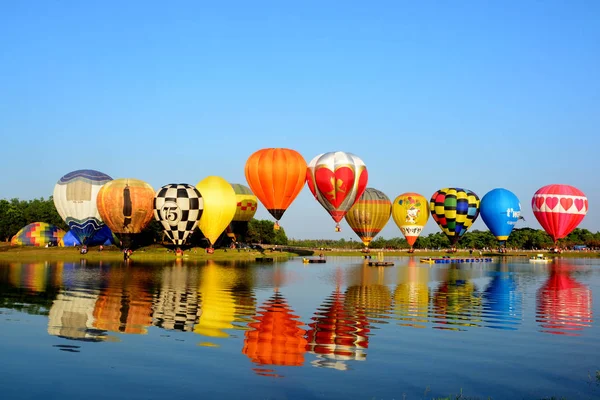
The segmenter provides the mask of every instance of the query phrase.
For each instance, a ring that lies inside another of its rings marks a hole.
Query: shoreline
[[[196,261],[253,261],[262,257],[271,258],[275,261],[284,261],[294,257],[318,257],[321,253],[326,257],[363,257],[367,255],[360,250],[336,250],[330,249],[322,251],[313,249],[306,249],[283,247],[276,249],[267,248],[264,252],[246,249],[216,249],[213,254],[207,254],[204,248],[194,248],[184,251],[183,256],[177,256],[173,251],[161,246],[149,246],[138,249],[132,253],[130,260],[135,261],[173,261],[177,260]],[[121,249],[113,246],[106,247],[101,251],[96,247],[90,248],[87,254],[81,254],[77,248],[51,247],[26,247],[0,246],[0,261],[78,261],[85,259],[92,261],[124,261]],[[552,253],[540,251],[511,251],[506,253],[484,252],[480,255],[478,251],[471,254],[467,250],[450,253],[443,251],[417,251],[410,253],[406,250],[372,250],[369,254],[372,259],[376,259],[380,253],[384,257],[413,257],[418,258],[447,256],[465,258],[490,257],[530,257],[536,254],[541,254],[553,258],[600,258],[600,252],[582,251],[572,251],[560,253]]]

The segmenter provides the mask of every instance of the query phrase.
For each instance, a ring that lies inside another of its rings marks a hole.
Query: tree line
[[[545,231],[531,228],[518,228],[513,230],[505,245],[508,248],[531,250],[549,248],[554,246],[552,239]],[[493,249],[499,247],[499,242],[490,231],[474,230],[463,235],[455,247],[459,249]],[[561,248],[571,248],[576,245],[584,245],[594,249],[600,248],[600,232],[593,233],[586,229],[577,228],[565,238],[558,241],[557,246]],[[342,238],[337,240],[311,240],[299,240],[291,239],[287,242],[292,246],[318,248],[333,248],[360,249],[364,247],[360,240]],[[451,247],[450,241],[445,234],[439,232],[421,236],[417,239],[413,248],[418,249],[446,249]],[[378,237],[370,243],[370,248],[409,249],[410,247],[404,238],[396,237],[389,239]]]

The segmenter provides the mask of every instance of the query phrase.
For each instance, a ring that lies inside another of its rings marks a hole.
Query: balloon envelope
[[[234,190],[236,199],[236,211],[232,221],[237,222],[246,222],[251,220],[254,216],[257,210],[258,199],[252,192],[249,188],[241,184],[230,184]]]
[[[204,203],[204,209],[198,225],[203,234],[209,241],[212,246],[233,219],[236,211],[236,200],[235,193],[231,185],[223,178],[216,176],[209,176],[198,183],[196,187],[202,196]]]
[[[154,216],[157,221],[160,222],[167,237],[176,245],[182,245],[197,226],[203,210],[203,200],[201,195],[197,189],[193,186],[188,184],[169,184],[162,187],[156,193],[154,200]]]
[[[572,186],[563,184],[552,184],[540,188],[534,195],[531,202],[533,211],[536,218],[545,231],[548,233],[555,243],[557,240],[565,237],[576,228],[585,216],[588,210],[588,200],[582,191]]]
[[[429,204],[425,197],[417,193],[408,192],[410,193],[404,193],[396,197],[392,206],[392,217],[406,239],[408,244],[412,247],[421,233],[429,218]]]
[[[480,212],[484,222],[494,236],[500,241],[506,241],[520,217],[521,213],[521,208],[519,200],[515,194],[508,190],[501,188],[496,188],[484,195],[480,203]]]
[[[14,235],[11,240],[11,245],[35,246],[40,247],[50,244],[56,246],[57,246],[60,241],[65,234],[63,230],[54,225],[43,222],[35,222],[25,226]]]
[[[359,199],[351,208],[346,215],[345,218],[349,225],[362,241],[365,246],[368,246],[373,239],[385,226],[389,220],[391,212],[391,203],[388,197],[382,192],[373,188],[367,188]]]
[[[430,202],[430,211],[433,218],[450,241],[451,245],[455,245],[477,218],[479,214],[480,199],[475,193],[469,190],[458,188],[446,188],[436,191],[432,196]]]
[[[106,183],[100,190],[97,197],[97,206],[102,219],[112,232],[119,234],[136,234],[141,232],[144,228],[153,218],[153,206],[155,191],[148,183],[137,179],[129,178],[121,178]]]
[[[341,220],[360,197],[366,189],[368,178],[367,168],[362,160],[354,154],[342,152],[330,152],[316,156],[309,164],[306,170],[306,178],[309,187],[315,198],[328,212],[338,224]]]
[[[303,188],[305,182],[306,162],[300,153],[292,149],[280,148],[267,148],[256,151],[248,159],[245,166],[245,173],[246,179],[252,191],[274,218],[279,221],[284,213]]]
[[[79,242],[85,243],[93,237],[95,233],[101,229],[104,224],[97,208],[96,198],[101,187],[106,183],[112,180],[111,177],[101,172],[93,170],[76,170],[65,175],[56,183],[53,193],[53,201],[58,212],[61,217],[69,227],[73,235],[76,236]]]

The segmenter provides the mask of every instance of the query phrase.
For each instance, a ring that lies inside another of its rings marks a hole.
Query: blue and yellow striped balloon
[[[433,218],[450,241],[453,247],[478,217],[480,201],[479,197],[473,192],[469,190],[458,188],[446,188],[436,191],[432,196],[430,202],[430,211]]]

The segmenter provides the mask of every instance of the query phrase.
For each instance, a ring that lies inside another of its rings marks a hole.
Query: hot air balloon
[[[531,202],[534,214],[538,221],[555,243],[560,239],[565,237],[578,226],[585,216],[588,210],[588,200],[584,193],[575,187],[563,184],[551,184],[543,187],[536,191]]]
[[[69,227],[73,235],[78,239],[80,243],[87,244],[97,231],[101,229],[104,224],[97,209],[96,197],[101,187],[106,183],[113,179],[104,173],[93,170],[76,170],[65,175],[55,184],[53,195],[53,200],[56,208],[59,214]]]
[[[42,247],[48,245],[56,247],[66,232],[54,225],[43,222],[35,222],[25,226],[14,235],[11,240],[11,245],[18,245]]]
[[[156,220],[160,222],[166,234],[175,245],[180,246],[184,244],[187,238],[194,230],[197,226],[203,211],[203,200],[201,194],[194,186],[187,184],[167,184],[157,191],[154,200],[154,216]]]
[[[425,197],[417,193],[408,192],[410,193],[404,193],[396,197],[392,206],[392,216],[395,222],[411,247],[411,253],[414,244],[421,233],[428,220],[429,216],[428,203]]]
[[[305,182],[306,162],[300,153],[292,149],[280,148],[266,148],[257,151],[248,158],[245,167],[245,173],[246,179],[252,191],[274,218],[279,221],[287,209],[303,188]]]
[[[219,237],[225,230],[232,220],[236,212],[236,199],[234,190],[230,184],[223,178],[216,176],[208,176],[199,182],[196,187],[202,196],[204,204],[204,209],[198,225],[200,229],[209,242],[211,248]]]
[[[389,220],[391,212],[391,203],[388,197],[382,192],[373,188],[366,188],[366,189],[355,204],[351,208],[345,216],[346,221],[349,225],[362,241],[367,248],[370,243],[378,233],[382,230]]]
[[[368,180],[367,168],[362,160],[354,154],[342,152],[329,152],[317,156],[310,162],[306,171],[308,185],[315,198],[329,213],[336,223],[336,231],[340,231],[339,223],[349,210],[365,191]]]
[[[155,191],[149,184],[141,180],[130,178],[121,178],[106,183],[99,191],[97,197],[97,206],[102,219],[105,223],[121,240],[124,247],[130,247],[132,236],[141,232],[153,218],[154,201]]]
[[[501,188],[495,188],[481,198],[480,211],[482,218],[484,222],[494,236],[502,243],[507,240],[516,223],[520,219],[521,209],[519,199],[511,191]]]
[[[258,200],[257,198],[248,187],[241,184],[231,184],[234,190],[236,199],[236,211],[232,220],[227,229],[227,235],[235,241],[237,235],[246,233],[248,228],[248,223],[254,216],[257,210]]]
[[[473,192],[469,190],[458,188],[445,188],[437,191],[432,195],[430,202],[430,211],[433,218],[448,238],[453,247],[478,217],[480,200],[478,196]]]

